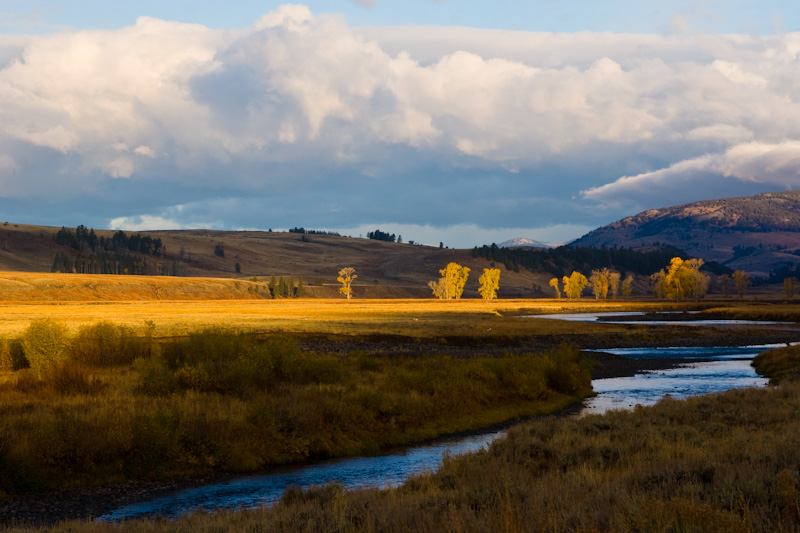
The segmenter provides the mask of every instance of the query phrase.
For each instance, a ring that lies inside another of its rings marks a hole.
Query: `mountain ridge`
[[[649,209],[594,230],[570,243],[569,246],[587,246],[591,247],[618,246],[646,249],[657,244],[669,244],[707,261],[716,261],[735,270],[744,270],[753,275],[764,277],[783,266],[800,263],[800,191],[795,190],[750,196],[708,200],[657,209]]]

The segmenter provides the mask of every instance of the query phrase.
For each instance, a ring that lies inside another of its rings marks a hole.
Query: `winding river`
[[[495,431],[467,437],[439,440],[433,443],[412,447],[383,455],[336,460],[298,467],[282,469],[266,475],[248,476],[222,483],[184,490],[169,496],[125,506],[103,516],[99,520],[110,521],[159,515],[172,518],[201,509],[207,510],[253,508],[274,503],[280,498],[286,488],[292,486],[306,487],[332,482],[340,483],[347,488],[370,487],[391,487],[403,483],[409,476],[438,469],[444,455],[468,453],[488,446],[492,441],[503,436],[504,432]],[[601,413],[610,409],[629,408],[637,404],[653,404],[666,394],[676,398],[712,393],[740,387],[763,386],[767,380],[756,375],[749,362],[761,351],[780,345],[760,345],[743,347],[647,348],[604,350],[609,352],[634,358],[665,357],[686,359],[686,364],[674,369],[643,373],[632,377],[593,380],[593,386],[598,396],[586,401],[581,414]]]

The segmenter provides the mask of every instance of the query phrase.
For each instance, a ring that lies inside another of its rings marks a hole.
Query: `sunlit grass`
[[[476,300],[442,301],[430,299],[420,300],[366,300],[322,299],[280,299],[276,300],[198,300],[97,302],[0,303],[0,335],[9,336],[21,332],[33,318],[49,317],[61,321],[71,329],[102,320],[110,320],[118,324],[139,327],[146,321],[153,321],[157,327],[156,334],[162,336],[183,335],[191,331],[213,327],[236,331],[346,334],[350,335],[395,334],[413,337],[429,337],[455,335],[478,335],[535,334],[543,327],[556,334],[561,330],[580,328],[585,331],[623,331],[628,328],[603,324],[564,324],[552,321],[544,322],[518,316],[569,312],[674,309],[672,304],[643,302],[542,300]]]
[[[517,426],[485,451],[447,459],[437,473],[414,476],[399,488],[386,490],[366,489],[347,491],[336,485],[288,490],[276,506],[249,511],[200,513],[177,520],[137,520],[116,524],[70,522],[53,527],[53,531],[129,532],[150,531],[511,531],[716,532],[800,532],[800,417],[800,383],[787,383],[771,389],[741,389],[679,401],[666,399],[654,406],[570,419],[547,419]]]

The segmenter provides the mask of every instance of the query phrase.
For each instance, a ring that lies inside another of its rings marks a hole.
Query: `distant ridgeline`
[[[80,225],[74,231],[63,226],[53,238],[58,245],[68,246],[78,251],[77,256],[62,252],[56,253],[52,265],[52,271],[97,274],[173,275],[179,275],[177,263],[149,262],[141,256],[166,257],[166,249],[161,239],[139,234],[127,235],[119,229],[111,238],[98,237],[93,230]]]
[[[480,257],[498,263],[503,263],[507,270],[518,272],[523,268],[533,271],[545,271],[557,276],[569,275],[572,271],[587,272],[595,269],[608,268],[621,272],[648,275],[659,270],[674,257],[689,258],[684,251],[669,245],[662,245],[652,251],[642,251],[625,248],[576,248],[565,246],[552,249],[536,249],[502,248],[494,244],[490,246],[474,247],[471,255],[476,258]]]

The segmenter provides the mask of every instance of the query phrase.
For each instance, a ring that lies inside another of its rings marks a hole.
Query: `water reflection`
[[[447,439],[387,455],[339,460],[289,469],[267,475],[245,477],[224,483],[182,491],[170,496],[123,507],[98,519],[108,521],[158,515],[174,518],[202,508],[207,510],[249,508],[272,504],[277,501],[288,486],[306,487],[337,481],[347,488],[396,486],[414,474],[437,469],[445,453],[458,454],[479,450],[501,436],[503,432],[490,433],[455,439]],[[781,345],[761,345],[741,347],[630,348],[605,350],[615,354],[633,358],[684,358],[688,364],[674,369],[639,374],[631,377],[593,380],[593,386],[598,396],[587,401],[585,410],[580,414],[601,413],[610,409],[630,408],[637,404],[648,405],[656,402],[666,394],[679,398],[743,387],[764,385],[767,380],[756,375],[749,362],[761,351]],[[701,362],[697,359],[712,359]]]
[[[581,414],[599,414],[611,409],[629,409],[638,404],[645,405],[652,405],[668,394],[677,399],[698,395],[721,392],[736,388],[756,386],[764,386],[768,380],[757,375],[750,364],[750,360],[729,359],[720,361],[695,363],[669,370],[643,373],[633,377],[600,379],[593,381],[593,387],[598,396],[585,402],[585,407]]]
[[[483,434],[451,439],[444,439],[431,444],[410,448],[398,453],[379,456],[344,459],[287,469],[272,474],[246,477],[219,484],[185,490],[169,496],[123,507],[98,518],[101,522],[150,516],[161,516],[176,518],[184,514],[202,509],[211,510],[253,508],[275,503],[289,486],[307,487],[333,482],[341,483],[345,488],[379,487],[384,488],[398,485],[413,475],[438,469],[445,454],[461,454],[477,451],[503,435],[502,430]]]
[[[559,320],[585,322],[599,322],[611,324],[646,325],[695,326],[715,326],[766,325],[787,324],[786,322],[747,320],[721,319],[690,319],[670,320],[666,318],[662,320],[640,319],[624,320],[625,317],[642,317],[649,313],[641,312],[597,312],[593,313],[568,313],[541,315],[526,315],[522,318],[555,319]],[[662,315],[690,315],[698,312],[686,312],[678,311],[676,312],[658,312],[649,314]]]

